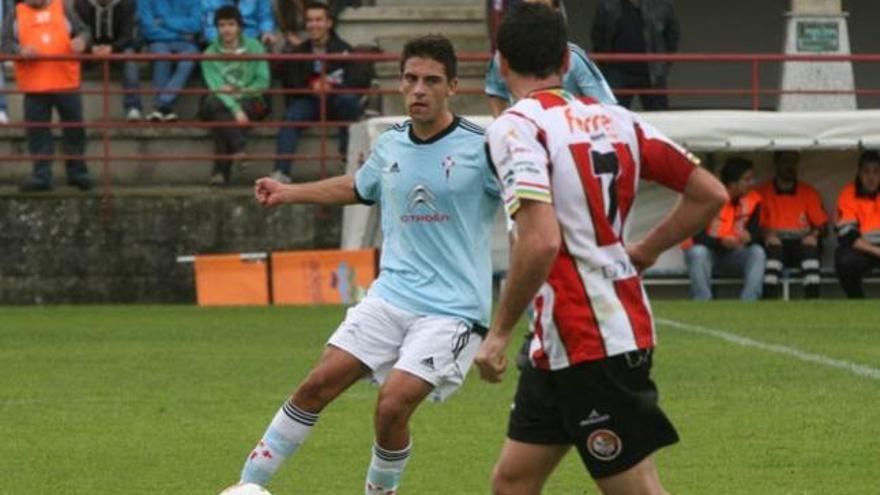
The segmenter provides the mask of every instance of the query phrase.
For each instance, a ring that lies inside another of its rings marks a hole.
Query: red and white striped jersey
[[[639,277],[624,248],[623,232],[635,198],[640,178],[655,181],[679,192],[683,190],[698,160],[635,114],[617,105],[603,105],[586,98],[577,98],[563,90],[553,89],[533,93],[504,112],[487,130],[489,153],[501,183],[507,212],[513,218],[523,199],[552,203],[560,225],[563,243],[549,276],[534,299],[533,338],[530,357],[535,366],[542,369],[561,369],[584,361],[601,359],[639,349],[653,348],[656,338],[650,306]]]

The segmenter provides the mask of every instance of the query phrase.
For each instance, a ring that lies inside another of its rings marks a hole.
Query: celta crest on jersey
[[[442,162],[442,167],[443,167],[446,179],[449,180],[452,170],[455,165],[455,160],[450,156],[446,156]]]

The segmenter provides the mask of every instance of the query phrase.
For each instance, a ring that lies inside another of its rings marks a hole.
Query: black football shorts
[[[519,442],[546,445],[575,445],[584,464],[593,478],[603,478],[626,471],[658,449],[678,442],[677,432],[659,407],[657,389],[650,377],[652,350],[641,350],[596,361],[589,361],[556,371],[543,371],[528,366],[521,373],[508,426],[508,437]]]

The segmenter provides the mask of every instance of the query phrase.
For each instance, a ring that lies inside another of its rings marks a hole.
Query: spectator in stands
[[[873,269],[880,269],[880,193],[880,155],[875,151],[866,151],[860,156],[856,180],[845,186],[839,196],[837,204],[837,221],[838,247],[835,253],[836,272],[842,287],[848,298],[864,298],[863,277]]]
[[[150,53],[163,55],[170,54],[190,55],[199,53],[197,39],[201,31],[201,0],[137,0],[137,12],[143,38],[146,43]],[[179,91],[184,88],[195,66],[195,60],[172,61],[168,60],[158,60],[153,63],[153,83],[157,93],[154,102],[154,110],[147,116],[148,120],[156,122],[160,121],[171,122],[176,121],[178,117],[173,108],[179,96]]]
[[[269,63],[265,60],[231,60],[205,60],[201,62],[202,73],[206,84],[213,93],[204,99],[200,112],[202,119],[210,121],[235,122],[245,127],[250,121],[262,119],[266,114],[267,106],[262,93],[270,86]],[[206,55],[224,55],[262,54],[266,51],[260,41],[242,34],[243,19],[235,6],[225,6],[215,10],[215,24],[220,37],[205,50]],[[217,127],[213,129],[215,145],[214,154],[226,156],[216,159],[210,183],[216,187],[229,184],[232,162],[243,160],[245,148],[245,131],[240,127]]]
[[[362,0],[330,0],[326,2],[329,6],[330,10],[330,16],[334,19],[338,19],[340,14],[345,10],[349,8],[356,8],[361,6],[363,2]]]
[[[7,103],[6,94],[1,91],[5,89],[5,80],[4,63],[0,62],[0,125],[5,125],[9,123],[9,117],[7,111]],[[5,19],[5,8],[8,0],[0,0],[0,23]]]
[[[731,199],[725,204],[706,230],[698,234],[684,250],[691,283],[691,295],[696,300],[708,300],[712,298],[712,282],[713,270],[717,267],[722,274],[744,277],[744,284],[741,294],[742,300],[758,300],[761,296],[766,257],[761,244],[759,221],[761,197],[753,188],[754,182],[753,167],[751,161],[741,158],[729,158],[721,170],[720,177]]]
[[[593,21],[591,36],[594,53],[675,53],[678,48],[680,31],[672,0],[600,0]],[[666,89],[667,77],[671,62],[627,62],[602,64],[602,70],[614,90],[623,89]],[[669,107],[667,94],[642,94],[639,99],[644,110],[665,110]],[[621,105],[630,108],[634,95],[616,93]]]
[[[765,269],[763,294],[765,298],[774,299],[779,298],[783,267],[794,266],[801,268],[805,298],[813,299],[819,297],[821,280],[820,267],[820,240],[824,233],[829,218],[823,207],[821,197],[815,188],[808,184],[798,180],[798,165],[801,155],[794,151],[779,151],[773,154],[776,171],[775,177],[757,189],[762,199],[760,221],[767,260]]]
[[[283,118],[284,122],[298,122],[313,121],[320,118],[321,97],[319,93],[339,88],[365,87],[362,81],[353,81],[351,75],[356,64],[316,60],[286,62],[282,67],[282,84],[287,89],[309,89],[316,94],[290,96]],[[305,6],[305,21],[309,39],[293,49],[293,53],[330,54],[349,53],[352,47],[337,35],[334,29],[334,21],[327,4],[310,0]],[[356,121],[361,115],[360,94],[326,94],[326,116],[327,120]],[[301,128],[285,127],[278,133],[277,154],[284,155],[296,153]],[[290,183],[291,159],[279,158],[276,163],[273,178],[283,183]],[[341,127],[339,133],[339,152],[344,155],[347,149],[348,137],[348,127]]]
[[[615,104],[617,101],[603,75],[582,49],[573,43],[568,43],[569,66],[562,79],[563,88],[576,96],[586,96],[606,104]],[[514,99],[501,75],[498,60],[497,52],[490,61],[485,78],[485,92],[488,98],[492,114],[496,117],[502,113]],[[541,3],[559,10],[559,0],[521,0],[527,3]]]
[[[27,0],[19,2],[6,16],[3,28],[3,52],[28,56],[83,53],[90,40],[88,29],[76,13],[71,0]],[[53,107],[63,123],[83,123],[82,97],[79,93],[81,69],[79,61],[53,61],[16,61],[15,66],[16,83],[24,95],[24,116],[26,123],[51,123]],[[51,159],[38,158],[33,162],[33,176],[20,187],[23,192],[52,190],[52,176]],[[51,155],[55,153],[52,130],[48,127],[29,127],[26,132],[29,150],[32,155]],[[83,158],[71,158],[66,161],[67,183],[82,190],[91,189],[93,184]],[[84,127],[66,127],[62,130],[64,155],[83,156],[86,149],[86,135]]]
[[[491,51],[494,53],[496,49],[496,38],[497,30],[503,17],[505,12],[525,0],[486,0],[486,12],[487,28],[490,39]],[[564,2],[561,0],[555,2],[557,8],[566,20],[567,19]]]
[[[279,47],[283,50],[289,50],[298,45],[302,42],[301,34],[304,29],[304,5],[303,0],[274,0],[274,6],[275,16],[281,36],[279,42]]]
[[[92,40],[90,47],[91,53],[98,55],[108,55],[114,53],[132,54],[137,52],[138,46],[136,39],[136,9],[135,0],[75,0],[75,7],[78,15],[89,26]],[[129,61],[123,63],[123,89],[136,91],[124,95],[122,103],[127,121],[139,121],[143,119],[140,94],[136,92],[140,86],[140,70],[137,62]]]
[[[202,7],[203,25],[202,37],[204,42],[209,44],[218,40],[218,30],[215,24],[215,13],[224,6],[236,6],[241,15],[242,21],[242,33],[245,37],[257,39],[266,46],[272,46],[275,42],[275,34],[276,24],[273,9],[272,0],[201,0]]]

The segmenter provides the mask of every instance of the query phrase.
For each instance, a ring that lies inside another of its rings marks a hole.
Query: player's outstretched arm
[[[661,222],[650,231],[642,241],[627,246],[627,250],[634,265],[640,272],[651,266],[662,252],[680,243],[704,228],[728,199],[726,190],[719,180],[702,168],[696,168],[690,175],[682,194],[675,206]]]
[[[276,180],[266,177],[257,180],[255,184],[255,198],[262,207],[270,208],[282,204],[308,204],[331,205],[344,205],[357,203],[358,201],[355,191],[354,177],[350,175],[343,175],[317,181],[300,184],[283,184]]]
[[[505,353],[514,326],[547,277],[561,245],[561,235],[553,206],[548,203],[526,200],[522,200],[522,205],[516,214],[517,234],[512,248],[510,267],[505,285],[491,329],[476,355],[475,362],[483,379],[489,382],[496,383],[500,381],[507,365]]]

